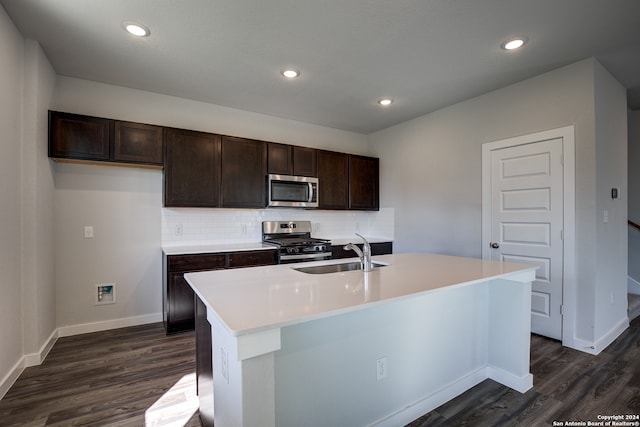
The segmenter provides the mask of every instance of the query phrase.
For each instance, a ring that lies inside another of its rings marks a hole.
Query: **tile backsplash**
[[[312,222],[312,236],[325,239],[348,238],[357,232],[367,237],[383,238],[393,240],[394,234],[394,208],[383,208],[375,212],[306,210],[296,209],[239,209],[163,208],[161,221],[162,227],[162,246],[202,244],[248,243],[260,241],[262,237],[262,221],[274,221],[307,220]]]

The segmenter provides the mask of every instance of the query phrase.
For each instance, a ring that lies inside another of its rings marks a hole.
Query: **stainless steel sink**
[[[325,274],[357,270],[361,270],[361,262],[347,262],[349,263],[344,263],[323,265],[306,267],[301,267],[293,268],[294,270],[310,274]],[[387,266],[389,264],[380,263],[376,262],[372,262],[372,267],[374,268]]]

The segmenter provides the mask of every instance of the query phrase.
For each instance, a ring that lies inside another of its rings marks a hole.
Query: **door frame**
[[[575,130],[574,125],[503,139],[482,143],[482,237],[482,259],[491,259],[490,245],[491,241],[491,151],[547,140],[561,138],[562,142],[563,162],[563,200],[564,204],[563,215],[563,264],[562,277],[563,281],[562,324],[562,345],[574,348],[575,336],[576,302],[576,278],[575,201]]]

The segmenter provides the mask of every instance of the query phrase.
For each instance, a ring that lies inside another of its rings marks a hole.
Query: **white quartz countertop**
[[[331,238],[331,244],[335,246],[341,245],[345,245],[351,243],[359,244],[364,243],[360,237],[354,235],[353,237],[343,237]],[[393,242],[393,239],[386,238],[380,237],[372,237],[366,236],[368,243],[376,243]]]
[[[277,249],[272,245],[264,244],[260,241],[255,242],[235,243],[202,244],[186,245],[166,245],[161,248],[166,255],[181,255],[192,254],[215,253],[260,250],[270,250]],[[362,243],[362,239],[357,236],[350,238],[337,238],[329,239],[333,245],[340,246],[350,243]],[[371,243],[393,242],[393,239],[374,237],[367,237],[367,240]]]
[[[163,246],[162,249],[166,255],[177,255],[194,254],[211,253],[234,252],[260,250],[274,250],[277,248],[273,245],[264,244],[261,242],[250,242],[248,243],[235,243],[213,244],[187,245]]]
[[[381,304],[393,299],[409,297],[427,292],[433,292],[452,287],[469,285],[495,278],[510,276],[512,280],[528,282],[534,280],[536,266],[424,253],[401,254],[374,256],[372,260],[387,264],[366,274],[362,270],[324,274],[309,274],[294,270],[295,267],[305,267],[358,261],[354,258],[228,270],[219,270],[184,274],[185,278],[197,294],[227,328],[232,335],[242,335],[317,319],[364,308],[376,304]]]

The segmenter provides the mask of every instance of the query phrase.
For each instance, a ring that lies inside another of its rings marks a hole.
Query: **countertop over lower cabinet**
[[[488,378],[523,393],[534,385],[530,369],[531,282],[535,279],[536,266],[421,253],[374,256],[374,261],[387,264],[367,273],[360,270],[325,274],[309,274],[296,271],[296,267],[350,262],[357,259],[337,260],[185,274],[185,278],[206,310],[205,322],[211,327],[213,397],[200,400],[205,412],[213,413],[216,427],[242,426],[283,427],[306,425],[357,426],[390,426],[405,425]]]
[[[255,242],[233,243],[216,243],[163,245],[162,250],[165,255],[179,255],[209,253],[232,252],[275,249],[273,245],[265,244],[260,241]],[[350,243],[354,243],[358,244],[362,243],[362,239],[355,235],[351,237],[328,238],[333,246],[341,246]],[[392,243],[393,239],[377,237],[371,237],[365,236],[370,243]]]
[[[263,244],[262,242],[248,242],[246,243],[227,243],[205,244],[179,245],[166,245],[162,247],[163,253],[166,255],[179,255],[200,254],[211,253],[234,252],[262,250],[274,250],[274,245]]]

